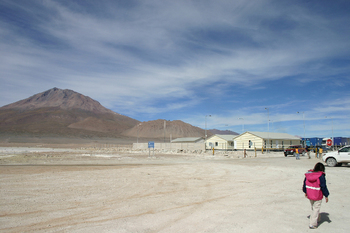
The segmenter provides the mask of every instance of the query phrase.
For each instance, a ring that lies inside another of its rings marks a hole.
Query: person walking
[[[296,160],[300,160],[300,157],[299,152],[297,147],[295,150],[295,152]]]
[[[310,150],[307,144],[305,148],[308,156],[308,159],[311,159],[310,152]]]
[[[315,166],[313,170],[309,170],[305,175],[303,186],[303,192],[305,193],[305,197],[309,199],[311,206],[312,212],[310,216],[310,220],[309,227],[311,229],[316,229],[318,226],[318,222],[320,219],[320,210],[323,197],[324,195],[327,204],[328,200],[329,192],[326,184],[325,173],[325,168],[324,164],[319,162]]]
[[[323,150],[322,146],[321,148],[320,146],[319,153],[319,157],[317,158],[322,158]]]

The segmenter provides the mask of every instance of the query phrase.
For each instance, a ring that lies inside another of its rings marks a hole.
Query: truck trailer
[[[313,137],[315,138],[303,138],[301,139],[305,142],[306,146],[311,147],[322,146],[322,144],[323,138]]]
[[[333,146],[340,147],[347,145],[349,145],[349,138],[341,137],[334,137]],[[327,147],[327,140],[329,139],[333,139],[331,138],[323,138],[322,142],[322,146]]]

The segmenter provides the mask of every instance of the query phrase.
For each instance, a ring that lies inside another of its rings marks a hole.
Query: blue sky
[[[297,1],[271,0],[219,0],[211,1],[171,0],[127,0],[123,1],[105,0],[50,1],[18,0],[1,0],[0,8],[0,106],[9,104],[55,87],[73,90],[97,100],[104,106],[114,111],[141,121],[161,119],[183,121],[204,129],[207,114],[207,128],[228,129],[239,133],[243,131],[261,131],[280,132],[303,136],[310,137],[326,137],[334,135],[350,137],[350,1],[303,0]]]

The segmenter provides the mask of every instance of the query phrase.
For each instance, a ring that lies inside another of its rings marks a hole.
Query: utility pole
[[[164,120],[164,144],[165,142],[166,128],[166,120]]]
[[[137,142],[138,144],[139,134],[139,126],[143,124],[141,123],[140,122],[137,126]]]
[[[205,141],[207,138],[207,117],[211,117],[211,115],[206,115],[205,118]]]
[[[242,135],[244,132],[244,119],[242,118],[237,118],[240,119],[243,121],[242,126]]]
[[[269,120],[270,122],[269,117],[269,108],[265,108],[266,111],[267,109],[268,115],[268,136],[267,147],[268,149],[269,139]],[[267,153],[269,153],[269,151],[267,148]]]
[[[305,121],[304,112],[302,112],[303,114],[303,121],[304,135],[304,141],[305,139]],[[300,113],[298,112],[297,112],[298,114]]]
[[[333,117],[327,117],[327,116],[324,118],[330,118],[332,121],[332,150],[334,150],[334,142],[333,129]]]

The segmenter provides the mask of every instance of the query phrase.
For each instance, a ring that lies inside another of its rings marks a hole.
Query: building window
[[[215,142],[215,146],[218,146],[218,142]]]

